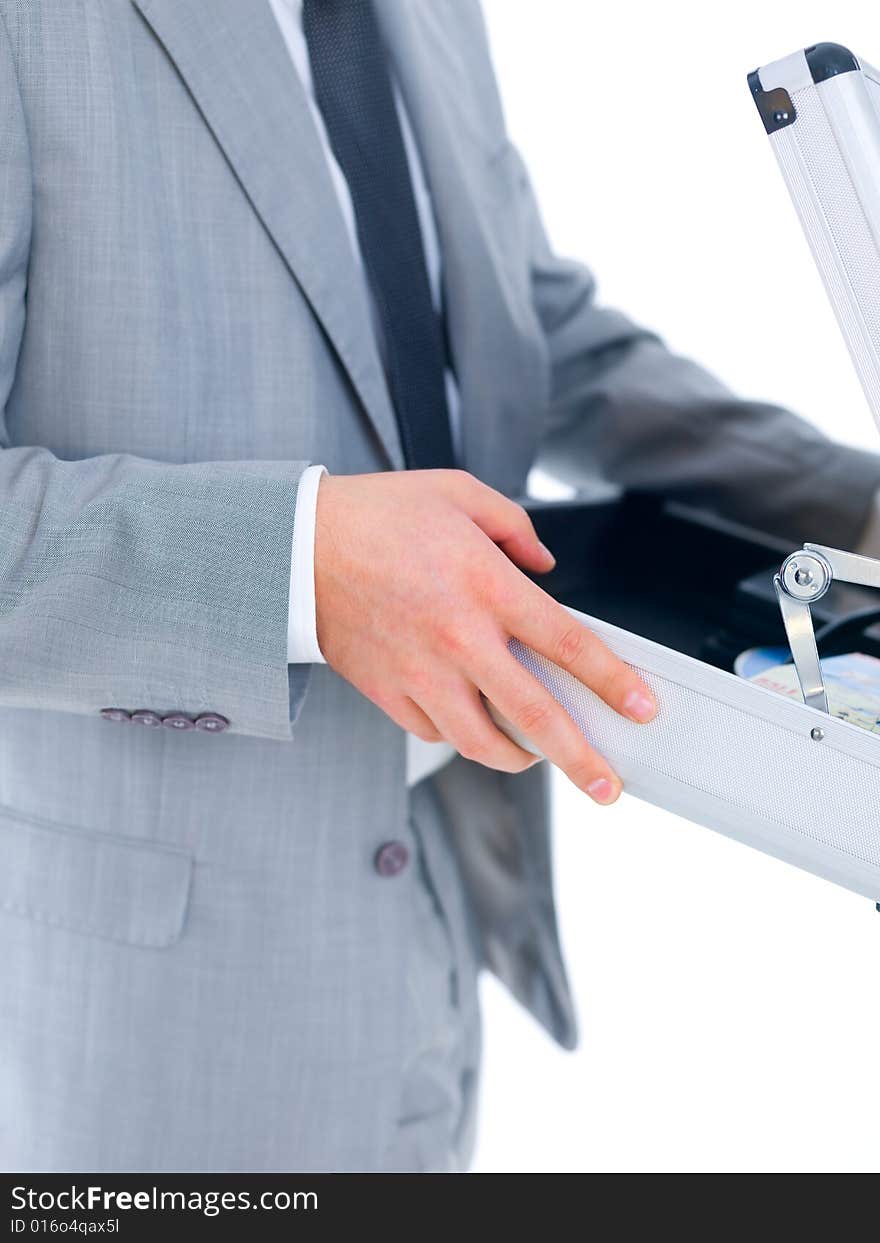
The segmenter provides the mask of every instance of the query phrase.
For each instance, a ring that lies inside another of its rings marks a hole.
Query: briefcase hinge
[[[757,69],[748,75],[748,83],[767,134],[771,134],[794,123],[797,117],[797,113],[790,96],[786,88],[778,87],[765,92],[761,87],[759,74]]]

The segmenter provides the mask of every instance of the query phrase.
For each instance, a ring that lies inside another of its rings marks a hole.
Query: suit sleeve
[[[31,229],[31,173],[26,126],[12,61],[0,18],[0,413],[0,706],[54,710],[93,715],[107,707],[226,716],[231,731],[281,740],[291,736],[291,715],[303,689],[288,672],[286,645],[291,540],[298,480],[308,463],[251,461],[173,465],[117,454],[76,461],[60,460],[43,447],[14,444],[5,415],[26,328],[26,288]]]
[[[575,487],[596,472],[627,489],[651,491],[717,512],[722,516],[799,542],[808,538],[852,548],[865,525],[880,478],[880,456],[835,443],[806,421],[775,405],[740,399],[695,362],[671,353],[657,336],[635,325],[620,312],[597,305],[594,277],[583,266],[555,257],[547,240],[528,174],[516,151],[518,190],[530,245],[531,282],[535,309],[545,334],[551,366],[552,395],[538,463]]]

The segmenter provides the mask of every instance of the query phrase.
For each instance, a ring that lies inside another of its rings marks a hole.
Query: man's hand
[[[495,726],[480,698],[480,693],[595,801],[606,804],[616,800],[622,783],[548,691],[510,653],[507,644],[513,636],[569,671],[621,714],[641,724],[652,719],[657,709],[651,693],[637,675],[516,567],[543,573],[555,564],[551,553],[540,543],[525,509],[463,472],[438,470],[322,478],[318,495],[315,573],[318,642],[328,663],[403,728],[428,741],[447,740],[466,758],[502,771],[519,772],[535,762],[535,757],[513,743]]]

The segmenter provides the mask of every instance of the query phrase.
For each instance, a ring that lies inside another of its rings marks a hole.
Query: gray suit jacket
[[[0,938],[0,1166],[9,1169],[375,1168],[388,1137],[399,1070],[407,900],[370,865],[378,842],[408,835],[402,732],[328,668],[287,670],[285,658],[289,547],[298,476],[311,460],[343,473],[399,467],[402,459],[366,301],[306,103],[267,3],[227,0],[0,0]],[[569,476],[596,466],[615,482],[669,493],[792,537],[852,544],[880,475],[877,458],[834,445],[783,411],[742,402],[618,313],[597,307],[591,275],[548,249],[525,169],[505,130],[479,10],[473,0],[376,0],[384,33],[421,149],[437,213],[467,468],[496,487],[517,495],[539,453]],[[554,926],[543,776],[508,779],[457,760],[434,782],[454,835],[484,958],[564,1044],[573,1042],[573,1020]],[[103,707],[228,718],[225,732],[137,728],[101,719]]]

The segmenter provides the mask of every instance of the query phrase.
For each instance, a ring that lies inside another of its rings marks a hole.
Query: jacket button
[[[191,730],[195,728],[195,723],[191,718],[181,713],[172,713],[162,718],[162,724],[166,727],[176,730]]]
[[[162,720],[160,716],[151,710],[142,709],[131,713],[131,722],[151,728],[155,728],[161,726]]]
[[[394,840],[383,844],[378,850],[374,858],[374,866],[377,873],[383,877],[394,877],[404,870],[409,860],[409,851],[404,843]]]
[[[229,721],[221,715],[213,713],[205,713],[196,718],[195,723],[196,729],[208,732],[221,732],[227,729],[229,725]]]
[[[100,715],[106,720],[117,722],[129,722],[131,718],[127,710],[119,708],[108,707],[100,709]]]

